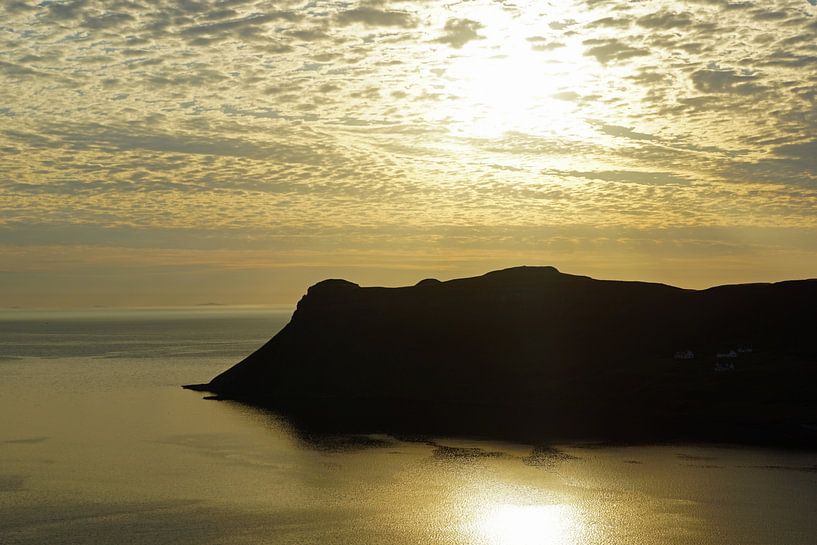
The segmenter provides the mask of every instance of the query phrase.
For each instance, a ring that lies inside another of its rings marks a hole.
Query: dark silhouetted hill
[[[788,444],[817,444],[817,280],[715,287],[707,290],[688,290],[654,283],[605,281],[561,273],[552,267],[519,267],[453,281],[424,280],[409,288],[362,287],[343,280],[327,280],[310,287],[288,325],[261,348],[208,383],[191,388],[213,392],[220,398],[244,401],[285,412],[303,426],[361,432],[470,435],[538,441],[549,439],[595,439],[633,441],[690,440]],[[675,359],[676,352],[695,355],[690,359]]]

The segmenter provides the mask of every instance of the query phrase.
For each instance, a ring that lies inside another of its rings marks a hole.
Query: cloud
[[[415,28],[418,24],[418,20],[416,16],[408,12],[402,11],[383,10],[367,6],[360,7],[340,12],[337,16],[337,21],[342,25],[348,25],[358,23],[368,26],[374,27],[381,26],[386,27]]]
[[[250,159],[265,159],[288,163],[301,163],[309,165],[318,165],[326,159],[326,154],[309,146],[302,146],[291,142],[259,143],[252,140],[223,136],[195,135],[147,130],[132,126],[108,126],[94,123],[85,125],[73,124],[51,126],[44,135],[5,131],[6,136],[36,147],[50,147],[58,141],[62,147],[76,151],[93,150],[116,151],[130,151],[141,150],[172,154],[236,157]],[[225,112],[230,115],[247,115],[274,118],[274,114],[262,115],[258,112],[246,112],[225,106]]]
[[[69,20],[78,18],[83,8],[89,4],[88,0],[70,0],[68,1],[55,1],[47,4],[46,6],[51,17],[58,20]]]
[[[6,74],[8,76],[18,78],[28,76],[45,75],[38,71],[23,65],[2,61],[0,61],[0,73]]]
[[[133,21],[135,20],[133,16],[127,13],[108,12],[101,15],[95,16],[85,16],[81,24],[81,26],[88,29],[97,30],[114,28],[124,23]]]
[[[443,257],[454,246],[498,255],[512,238],[527,255],[559,224],[558,244],[636,229],[650,231],[650,237],[634,236],[645,246],[665,229],[697,228],[709,252],[717,252],[717,229],[728,227],[735,236],[753,229],[797,229],[817,240],[816,132],[817,28],[813,8],[801,2],[741,2],[737,0],[574,1],[557,14],[532,0],[452,2],[369,0],[340,2],[292,0],[16,1],[0,2],[3,27],[0,69],[0,225],[23,225],[4,241],[36,244],[22,233],[35,227],[70,250],[72,225],[82,224],[84,240],[126,244],[109,230],[118,225],[131,228],[130,243],[192,245],[210,237],[268,247],[273,262],[281,246],[313,249],[321,259],[403,252],[408,263],[431,248]],[[171,233],[199,228],[210,233],[186,238]],[[664,244],[692,235],[673,231]]]
[[[258,37],[263,33],[266,25],[275,21],[287,21],[292,22],[300,20],[301,16],[292,11],[276,10],[271,12],[259,13],[253,13],[242,17],[210,23],[192,25],[185,28],[181,31],[181,35],[199,41],[198,43],[205,44],[229,38],[235,38],[246,40]]]
[[[37,8],[25,0],[8,0],[4,3],[3,7],[6,11],[6,12],[14,14],[15,13],[28,12],[35,11]]]
[[[787,159],[803,170],[810,171],[813,176],[817,176],[817,140],[810,140],[810,141],[788,144],[777,147],[774,151],[777,156]]]
[[[650,52],[648,49],[633,46],[617,39],[588,39],[583,41],[584,45],[591,46],[585,51],[585,55],[595,57],[601,64],[606,64],[612,61],[622,61],[637,57],[649,56]]]
[[[749,95],[764,91],[768,88],[756,82],[760,79],[757,74],[747,70],[739,71],[727,68],[713,68],[715,67],[695,71],[691,75],[691,79],[696,89],[705,93],[728,93],[742,95]]]
[[[581,95],[573,91],[565,91],[559,92],[552,95],[552,97],[560,100],[571,101],[576,101],[580,99]]]
[[[689,13],[681,13],[669,11],[660,11],[637,18],[636,21],[640,26],[650,29],[654,29],[667,30],[687,27],[692,24],[692,19]]]
[[[633,129],[621,126],[605,124],[603,123],[595,123],[603,133],[613,136],[631,139],[634,140],[654,140],[656,139],[654,135],[633,131]]]
[[[564,176],[611,182],[640,184],[647,185],[668,185],[689,184],[689,179],[669,172],[628,171],[630,170],[596,171],[554,170],[547,170],[542,173],[557,176]]]
[[[478,31],[483,28],[483,25],[477,21],[469,19],[465,19],[451,18],[446,21],[443,35],[433,41],[449,45],[454,48],[460,49],[466,44],[471,41],[484,39],[484,36],[480,35]]]
[[[525,39],[532,44],[531,49],[535,51],[541,51],[545,52],[565,47],[564,43],[546,38],[541,36],[532,36]]]
[[[625,29],[630,27],[632,23],[632,19],[625,17],[604,17],[595,20],[584,26],[589,29],[607,27],[605,28]]]

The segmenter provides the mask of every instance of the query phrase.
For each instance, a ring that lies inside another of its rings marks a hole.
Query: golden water
[[[494,545],[641,544],[817,544],[817,454],[754,449],[680,446],[609,448],[566,446],[536,452],[532,446],[437,438],[434,443],[399,441],[386,436],[349,438],[305,436],[281,418],[236,404],[204,401],[199,394],[179,389],[178,384],[205,380],[255,346],[285,321],[286,316],[208,316],[124,321],[120,318],[42,322],[0,322],[0,544],[171,544],[490,544]]]

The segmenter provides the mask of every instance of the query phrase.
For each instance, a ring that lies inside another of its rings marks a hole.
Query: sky
[[[406,285],[427,277],[454,278],[517,265],[553,265],[565,272],[604,278],[649,280],[696,288],[726,283],[817,277],[817,1],[664,0],[456,1],[79,0],[34,2],[6,0],[0,6],[0,307],[65,307],[224,304],[291,305],[317,280],[340,277],[365,285]]]

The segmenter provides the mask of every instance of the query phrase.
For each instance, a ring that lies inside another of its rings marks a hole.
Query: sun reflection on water
[[[569,545],[580,544],[584,533],[581,519],[575,508],[562,504],[536,505],[493,504],[486,507],[479,515],[474,528],[475,539],[487,545]]]

